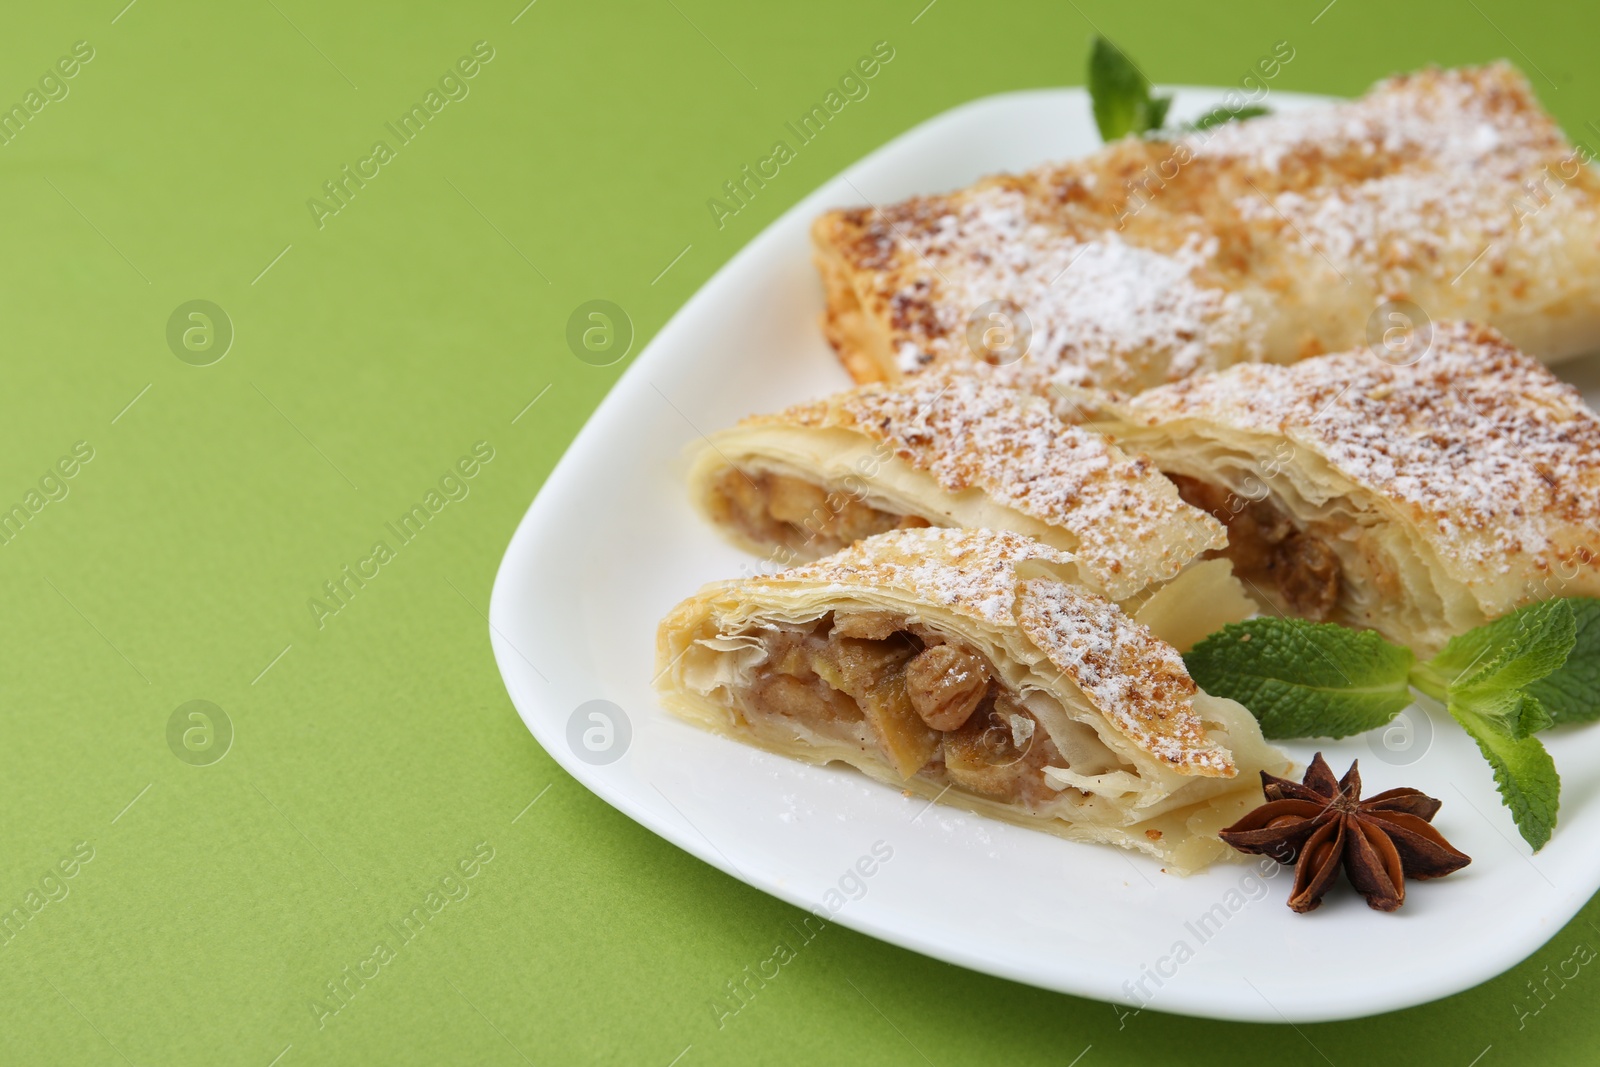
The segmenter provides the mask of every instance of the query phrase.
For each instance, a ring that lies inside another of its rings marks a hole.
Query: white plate
[[[848,385],[816,326],[823,298],[810,259],[807,226],[826,208],[959,187],[984,174],[1087,153],[1099,144],[1082,90],[1006,93],[957,108],[896,139],[802,201],[742,250],[662,330],[601,404],[539,493],[509,546],[495,584],[490,613],[493,648],[512,700],[539,743],[591,791],[654,832],[738,879],[808,910],[829,912],[845,926],[943,960],[1050,989],[1170,1012],[1240,1020],[1307,1021],[1353,1017],[1416,1004],[1468,988],[1516,964],[1557,932],[1600,886],[1599,728],[1556,731],[1546,739],[1563,776],[1562,819],[1550,844],[1535,858],[1521,841],[1475,748],[1447,718],[1412,709],[1413,737],[1357,738],[1321,746],[1338,772],[1360,756],[1370,791],[1414,785],[1445,802],[1435,824],[1475,861],[1447,880],[1411,886],[1401,912],[1375,914],[1343,885],[1310,917],[1286,909],[1288,874],[1260,881],[1252,868],[1223,864],[1188,879],[1163,874],[1155,862],[1114,848],[1073,843],[905,797],[852,771],[804,766],[688,727],[661,712],[650,689],[656,622],[704,582],[744,574],[754,563],[705,529],[684,499],[680,455],[700,433]],[[577,709],[595,699],[623,708],[602,765],[577,737],[604,746],[605,725]],[[1220,97],[1219,90],[1187,90],[1178,93],[1177,114],[1196,115]],[[1278,93],[1271,102],[1282,110],[1315,102]],[[1304,762],[1313,748],[1292,744],[1292,755]]]

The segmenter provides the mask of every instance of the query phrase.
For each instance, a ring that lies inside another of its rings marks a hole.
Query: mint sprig
[[[1162,127],[1172,97],[1152,97],[1150,82],[1133,62],[1113,43],[1099,34],[1092,38],[1088,67],[1088,84],[1095,120],[1103,139],[1109,142],[1130,134],[1142,134]]]
[[[1560,779],[1552,759],[1538,739],[1532,736],[1517,738],[1502,720],[1478,714],[1463,705],[1450,704],[1449,713],[1471,736],[1490,765],[1504,804],[1511,812],[1519,831],[1536,853],[1549,839],[1556,821],[1559,802]]]
[[[1452,638],[1428,664],[1428,670],[1418,688],[1444,701],[1449,693],[1491,695],[1521,689],[1563,667],[1576,641],[1576,620],[1571,601],[1558,599],[1533,604]],[[1445,692],[1439,692],[1439,682],[1445,683]]]
[[[1591,722],[1600,717],[1600,599],[1568,599],[1574,618],[1574,645],[1564,665],[1559,669],[1528,685],[1524,691],[1539,701],[1549,713],[1554,724]]]
[[[1097,34],[1091,40],[1087,81],[1095,122],[1104,141],[1110,142],[1130,134],[1141,135],[1162,131],[1172,100],[1171,96],[1152,95],[1152,85],[1140,69],[1111,41]],[[1193,122],[1181,124],[1180,130],[1203,131],[1230,121],[1239,121],[1270,113],[1269,109],[1254,104],[1233,109],[1225,106],[1215,107]]]
[[[1385,641],[1375,633],[1293,619],[1259,618],[1230,625],[1199,643],[1184,657],[1193,678],[1208,693],[1235,699],[1251,710],[1268,738],[1343,737],[1384,725],[1409,703],[1412,688],[1440,701],[1475,742],[1492,769],[1498,790],[1525,840],[1537,851],[1548,841],[1557,816],[1560,782],[1554,764],[1535,734],[1557,723],[1600,719],[1600,599],[1556,599],[1531,605],[1453,638],[1434,658],[1418,663],[1408,649]]]
[[[1268,738],[1344,737],[1382,726],[1412,702],[1409,677],[1415,658],[1409,649],[1391,644],[1375,633],[1302,620],[1261,617],[1229,625],[1198,643],[1185,658],[1192,678],[1208,693],[1228,696],[1251,709]]]

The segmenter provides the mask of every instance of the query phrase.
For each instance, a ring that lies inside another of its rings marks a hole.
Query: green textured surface
[[[12,908],[80,841],[94,856],[0,947],[4,1063],[613,1063],[888,1062],[1069,1064],[1232,1063],[1243,1055],[1299,1063],[1580,1063],[1600,1041],[1600,981],[1587,966],[1536,1001],[1526,985],[1600,944],[1593,905],[1516,971],[1447,1001],[1355,1024],[1262,1027],[1138,1015],[965,972],[836,928],[828,929],[723,1029],[707,1005],[725,981],[764,958],[798,912],[723,876],[642,830],[574,784],[530,738],[501,689],[481,614],[508,535],[562,450],[622,368],[588,366],[566,351],[564,325],[579,302],[605,297],[628,309],[643,341],[741,245],[822,179],[920,120],[985,93],[1079,82],[1091,19],[1162,82],[1232,84],[1279,39],[1297,50],[1278,87],[1350,95],[1394,69],[1512,57],[1571,131],[1600,116],[1592,9],[1483,0],[1458,3],[1040,4],[1012,7],[962,0],[760,6],[709,0],[501,3],[334,6],[287,0],[216,4],[110,0],[13,8],[0,39],[0,101],[18,101],[80,39],[95,55],[0,153],[6,236],[0,297],[7,347],[0,433],[0,506],[10,507],[80,440],[95,454],[0,552],[4,706],[0,729],[0,902]],[[704,202],[879,39],[896,48],[894,63],[744,211],[717,230]],[[306,203],[481,39],[495,51],[468,86],[319,230]],[[495,452],[468,487],[319,630],[306,604],[480,440]],[[359,961],[483,842],[494,858],[336,1014],[319,1021],[308,1003]],[[201,368],[175,359],[164,336],[173,309],[198,298],[226,308],[237,335],[224,360]],[[216,702],[237,731],[226,758],[187,766],[167,747],[168,717],[195,698]],[[1427,960],[1373,960],[1374,967],[1427,967]]]

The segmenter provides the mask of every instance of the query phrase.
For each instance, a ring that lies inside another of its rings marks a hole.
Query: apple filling
[[[832,492],[804,479],[775,472],[728,467],[712,486],[711,506],[715,520],[732,524],[751,540],[761,544],[776,544],[818,555],[831,553],[872,535],[896,529],[931,525],[920,517],[896,514],[873,507],[843,491]]]
[[[1342,570],[1337,556],[1324,541],[1294,525],[1292,521],[1267,500],[1243,500],[1228,489],[1184,475],[1168,474],[1187,503],[1211,514],[1227,527],[1228,546],[1206,556],[1228,558],[1241,578],[1274,586],[1288,610],[1299,616],[1316,621],[1329,619],[1339,601]]]
[[[1037,809],[1061,794],[1042,773],[1046,765],[1062,768],[1068,763],[1031,711],[999,681],[986,657],[927,627],[893,616],[876,614],[828,615],[811,626],[784,628],[763,635],[767,655],[737,696],[741,714],[757,728],[786,722],[835,741],[874,745],[902,779],[919,777],[993,799]]]

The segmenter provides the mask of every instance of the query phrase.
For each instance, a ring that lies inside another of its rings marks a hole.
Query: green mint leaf
[[[1519,694],[1519,705],[1514,714],[1507,716],[1507,723],[1513,737],[1519,740],[1549,727],[1555,723],[1553,715],[1540,700],[1524,691]]]
[[[1575,622],[1575,644],[1564,665],[1558,670],[1528,685],[1525,692],[1539,700],[1549,712],[1555,724],[1593,721],[1600,717],[1600,601],[1592,598],[1573,598],[1566,601],[1573,613]]]
[[[1521,834],[1536,853],[1548,841],[1556,821],[1559,804],[1560,779],[1553,762],[1538,739],[1532,736],[1514,737],[1504,718],[1481,716],[1469,706],[1453,701],[1449,704],[1449,712],[1467,731],[1491,766],[1497,787]]]
[[[1555,599],[1529,605],[1451,639],[1437,656],[1424,665],[1430,673],[1448,682],[1448,700],[1467,693],[1482,696],[1494,691],[1520,689],[1562,668],[1576,642],[1576,620],[1570,601]],[[1431,686],[1418,686],[1431,693]]]
[[[1174,98],[1170,96],[1151,97],[1148,104],[1147,115],[1147,130],[1158,130],[1164,125],[1166,117]]]
[[[1151,99],[1149,81],[1117,46],[1097,34],[1092,41],[1088,67],[1088,86],[1095,120],[1104,141],[1111,142],[1131,133],[1140,134],[1160,127],[1170,103],[1170,98]]]
[[[1184,658],[1192,678],[1209,694],[1234,699],[1253,712],[1267,738],[1344,737],[1384,725],[1412,701],[1407,681],[1415,658],[1408,649],[1387,642],[1373,632],[1295,619],[1261,617],[1229,625],[1198,643]]]
[[[1539,700],[1519,689],[1492,689],[1466,694],[1454,693],[1448,700],[1455,705],[1468,708],[1481,717],[1501,722],[1512,738],[1518,740],[1553,725],[1553,716]]]
[[[1493,656],[1476,669],[1463,672],[1452,684],[1451,692],[1469,693],[1520,690],[1563,667],[1576,642],[1575,618],[1568,601],[1557,599],[1534,604],[1512,613],[1507,617],[1515,620],[1515,626]]]
[[[1232,121],[1241,121],[1271,113],[1270,109],[1262,106],[1250,105],[1242,107],[1235,111],[1223,106],[1218,106],[1187,125],[1188,129],[1195,131],[1205,131]]]
[[[1451,638],[1440,652],[1421,666],[1437,674],[1447,687],[1464,673],[1486,666],[1498,656],[1498,650],[1510,641],[1519,625],[1518,612],[1513,612]]]

